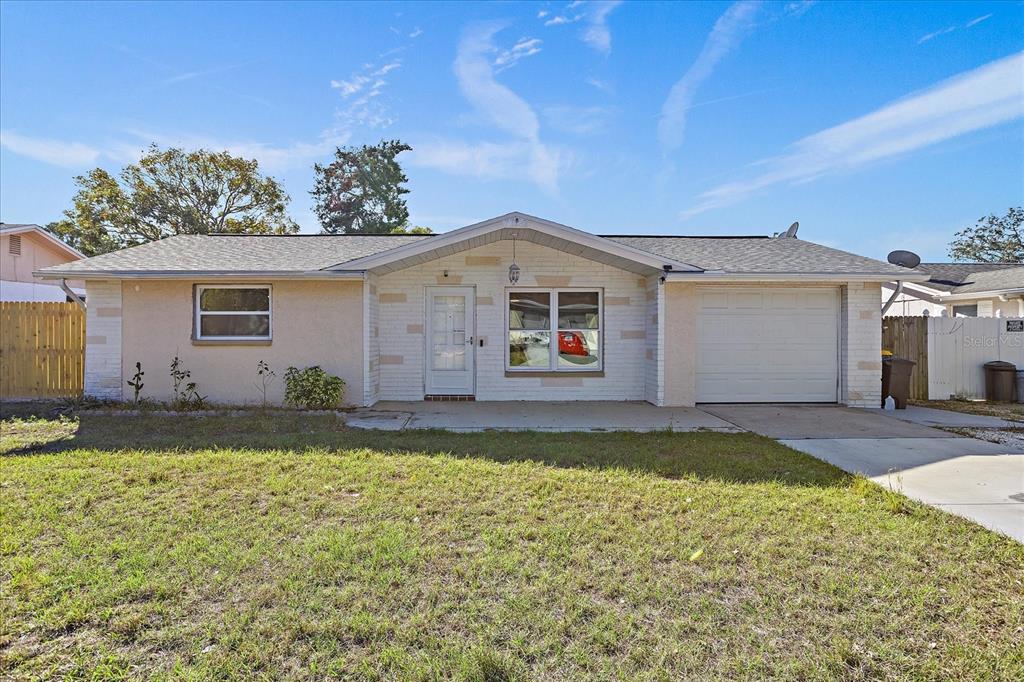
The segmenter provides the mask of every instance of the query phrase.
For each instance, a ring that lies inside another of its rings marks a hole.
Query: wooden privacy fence
[[[76,397],[82,394],[84,376],[85,320],[84,310],[73,303],[0,302],[0,398],[47,398]]]
[[[882,349],[891,351],[894,356],[914,361],[916,364],[911,375],[910,399],[928,400],[929,373],[928,360],[928,317],[921,317],[887,317],[883,319],[882,336]]]
[[[951,397],[983,398],[985,393],[983,364],[997,360],[1010,362],[1024,370],[1024,318],[958,318],[922,317],[887,317],[883,319],[882,347],[897,356],[917,362],[911,377],[910,397],[915,399],[945,400]]]

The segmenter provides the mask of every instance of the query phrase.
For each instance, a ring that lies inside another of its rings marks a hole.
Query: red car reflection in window
[[[582,333],[561,331],[559,334],[559,344],[558,349],[560,354],[576,356],[589,356],[589,353],[586,341]]]

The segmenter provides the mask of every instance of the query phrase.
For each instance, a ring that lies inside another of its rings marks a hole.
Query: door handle
[[[466,342],[468,345],[472,345],[474,342],[474,338],[473,336],[469,336]]]

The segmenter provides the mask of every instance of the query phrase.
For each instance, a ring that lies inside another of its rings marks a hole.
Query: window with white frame
[[[601,290],[557,289],[514,289],[507,292],[507,369],[511,371],[600,371],[602,367],[601,339],[602,295]]]
[[[271,286],[236,285],[204,286],[197,286],[195,312],[195,331],[197,340],[271,340]]]

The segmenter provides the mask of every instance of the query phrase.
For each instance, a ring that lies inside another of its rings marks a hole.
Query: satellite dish
[[[799,227],[799,222],[794,222],[786,231],[782,236],[785,238],[796,238]]]
[[[888,262],[892,264],[911,269],[917,267],[921,262],[921,258],[916,254],[912,252],[904,250],[895,250],[887,255]]]

